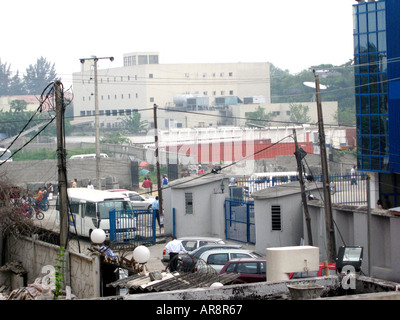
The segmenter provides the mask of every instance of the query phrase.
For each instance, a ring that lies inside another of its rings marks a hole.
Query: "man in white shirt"
[[[172,272],[176,271],[177,267],[177,258],[178,254],[182,251],[182,252],[187,253],[187,251],[183,246],[181,242],[174,236],[173,236],[171,241],[165,246],[166,253],[168,253],[170,257],[169,266],[170,264],[170,271]]]

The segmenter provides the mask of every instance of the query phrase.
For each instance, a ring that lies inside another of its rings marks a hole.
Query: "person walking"
[[[53,183],[49,183],[47,190],[48,188],[48,199],[51,200],[53,199],[54,189],[53,185],[51,184]]]
[[[87,188],[90,189],[94,189],[94,187],[92,183],[91,184],[91,180],[89,180],[88,183]]]
[[[72,183],[72,188],[77,188],[77,179],[74,179]]]
[[[160,231],[161,232],[160,216],[159,209],[159,198],[160,197],[156,196],[156,200],[152,203],[152,207],[158,223]]]
[[[164,174],[163,176],[162,185],[163,187],[168,185],[168,181],[167,174]]]
[[[180,252],[188,253],[186,249],[185,249],[180,241],[174,236],[173,236],[171,241],[165,246],[166,253],[169,254],[170,259],[169,262],[170,271],[173,272],[177,271],[177,263],[178,259],[177,259]]]
[[[145,190],[147,194],[148,193],[150,192],[150,180],[149,182],[148,177],[145,177],[145,179],[142,184],[142,186]]]
[[[356,167],[354,164],[353,168],[352,168],[350,173],[351,177],[351,185],[357,185],[356,177],[356,173],[355,169]]]

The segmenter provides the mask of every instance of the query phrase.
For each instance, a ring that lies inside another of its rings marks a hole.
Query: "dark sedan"
[[[239,278],[235,279],[235,283],[249,283],[266,281],[266,258],[242,258],[240,259],[236,259],[228,261],[224,266],[220,272],[220,274],[227,273],[240,273]]]

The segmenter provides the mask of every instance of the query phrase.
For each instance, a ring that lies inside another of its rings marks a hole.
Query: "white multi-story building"
[[[98,103],[101,127],[116,127],[120,119],[136,110],[140,112],[142,120],[147,120],[151,125],[153,121],[153,104],[158,105],[158,125],[160,129],[175,127],[200,126],[209,126],[216,123],[215,117],[209,116],[197,123],[192,123],[186,112],[173,112],[174,108],[178,108],[176,102],[181,97],[200,97],[205,109],[215,104],[215,99],[223,97],[236,98],[241,101],[246,97],[261,97],[266,103],[270,102],[270,67],[268,62],[254,63],[215,63],[181,64],[159,64],[159,53],[149,52],[124,54],[124,65],[120,67],[112,67],[112,62],[107,62],[108,69],[98,68],[97,74],[98,84]],[[95,99],[94,94],[95,88],[93,60],[87,58],[82,65],[82,70],[73,74],[74,104],[74,116],[76,121],[94,122],[95,108]],[[224,115],[215,110],[216,115]]]

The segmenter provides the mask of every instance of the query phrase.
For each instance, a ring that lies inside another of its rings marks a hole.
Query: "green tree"
[[[100,138],[100,143],[115,144],[129,144],[130,142],[131,141],[122,134],[122,133],[115,131],[110,131],[112,132],[107,132],[101,140]]]
[[[55,70],[55,66],[54,62],[51,66],[51,63],[47,61],[45,57],[39,57],[35,65],[30,65],[26,70],[26,75],[24,75],[24,82],[26,90],[28,94],[33,94],[40,95],[47,86],[48,84],[57,79],[56,77],[57,75]]]
[[[10,87],[10,76],[11,74],[10,69],[10,65],[7,65],[7,63],[2,64],[1,59],[0,60],[0,96],[2,96],[9,95]]]
[[[246,126],[267,126],[274,116],[273,112],[267,113],[265,113],[265,109],[258,106],[257,110],[253,112],[246,112],[245,117],[246,115]]]
[[[25,110],[26,110],[27,106],[27,102],[23,100],[12,100],[10,104],[10,109],[13,110],[15,111],[13,112],[21,112]]]
[[[309,108],[307,105],[299,104],[295,104],[293,103],[289,105],[290,111],[290,120],[291,122],[300,123],[309,123],[312,119],[308,116]]]
[[[353,60],[349,61],[339,66],[335,66],[331,64],[323,64],[316,66],[312,66],[308,69],[294,75],[290,74],[289,71],[280,69],[272,65],[270,69],[271,83],[271,102],[274,103],[295,102],[295,103],[312,101],[315,94],[315,89],[305,86],[303,82],[314,82],[315,80],[312,70],[327,70],[327,72],[320,75],[320,83],[329,87],[325,90],[321,90],[321,101],[338,101],[338,109],[337,120],[340,125],[355,125],[354,75]]]
[[[135,111],[129,116],[126,116],[119,120],[122,120],[122,124],[125,129],[126,130],[130,133],[132,133],[136,134],[142,131],[147,129],[148,124],[148,120],[141,120],[141,115],[139,112]]]

